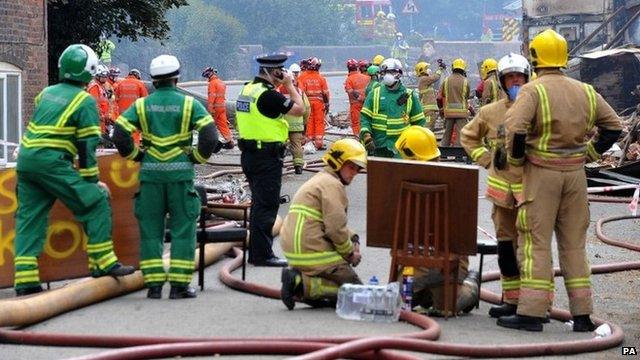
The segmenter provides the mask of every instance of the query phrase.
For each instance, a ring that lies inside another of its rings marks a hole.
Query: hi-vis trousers
[[[516,229],[517,209],[502,207],[494,204],[492,211],[492,218],[498,242],[498,262],[500,270],[502,291],[502,298],[504,303],[517,305],[519,296],[520,284],[520,277],[516,255],[518,234]]]
[[[590,274],[590,268],[585,249],[586,233],[589,223],[586,176],[583,168],[567,171],[557,171],[526,163],[523,180],[525,195],[525,203],[519,208],[517,224],[518,232],[518,260],[520,265],[521,283],[517,314],[540,317],[544,316],[553,297],[553,277],[551,245],[552,235],[555,230],[559,255],[559,262],[570,303],[570,311],[573,316],[592,314],[592,304]]]

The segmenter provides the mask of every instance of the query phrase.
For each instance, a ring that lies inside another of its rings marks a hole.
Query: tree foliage
[[[152,58],[164,53],[176,55],[181,63],[181,79],[186,80],[201,79],[202,69],[207,66],[218,68],[222,77],[235,76],[233,72],[237,59],[236,51],[241,38],[245,36],[245,29],[239,21],[216,7],[205,3],[201,0],[190,0],[189,5],[178,9],[172,10],[167,13],[167,22],[171,29],[170,36],[161,42],[148,40],[134,42],[125,40],[118,44],[114,53],[117,57],[118,63],[125,63],[132,67],[140,68],[144,72]]]
[[[187,4],[187,0],[138,0],[134,1],[120,0],[47,0],[48,39],[49,59],[49,72],[50,82],[55,82],[57,78],[57,58],[68,45],[75,43],[83,43],[95,48],[101,34],[134,40],[141,38],[159,39],[165,39],[169,31],[169,26],[165,16],[168,9],[180,7]]]
[[[275,51],[284,45],[347,45],[356,42],[356,35],[353,8],[344,6],[345,1],[331,0],[289,0],[285,1],[241,0],[230,1],[224,0],[209,0],[207,1],[226,11],[238,19],[247,28],[246,37],[241,40],[247,44],[260,44],[270,51]]]

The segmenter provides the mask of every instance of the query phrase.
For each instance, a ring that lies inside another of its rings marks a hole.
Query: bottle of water
[[[370,279],[369,281],[369,285],[379,285],[379,281],[378,279],[374,274]]]
[[[338,294],[338,299],[336,308],[336,312],[341,318],[353,320],[376,322],[393,322],[398,320],[402,303],[401,302],[398,283],[395,282],[387,285],[365,285],[345,284],[340,287]]]
[[[407,266],[403,268],[402,277],[402,288],[401,292],[402,302],[402,309],[404,310],[411,311],[412,309],[413,281],[414,283],[414,268],[411,266]]]

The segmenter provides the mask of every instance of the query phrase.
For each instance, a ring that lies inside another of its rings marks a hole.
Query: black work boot
[[[592,322],[589,315],[579,315],[573,317],[573,331],[576,332],[588,332],[593,331],[596,329],[596,325]]]
[[[135,268],[132,266],[126,265],[122,265],[122,264],[118,262],[104,275],[114,276],[112,277],[119,277],[129,275],[135,272]]]
[[[161,299],[162,295],[162,285],[157,285],[159,286],[152,286],[148,288],[147,297],[147,298],[152,299]]]
[[[498,326],[520,330],[533,331],[539,332],[543,330],[542,318],[516,314],[509,316],[505,316],[498,318],[497,323]]]
[[[295,167],[294,165],[294,170],[295,174],[302,174],[303,171],[302,166],[298,165],[296,165]]]
[[[16,295],[16,297],[18,297],[30,295],[42,292],[44,290],[43,289],[40,284],[36,286],[32,286],[18,289],[15,289]]]
[[[282,285],[281,290],[281,298],[288,310],[293,310],[295,306],[296,288],[297,288],[296,281],[296,277],[301,275],[299,271],[288,267],[282,269],[281,274],[281,281]]]
[[[188,286],[180,286],[172,285],[171,288],[169,298],[172,299],[197,298],[197,294],[196,290],[192,287],[187,285]]]
[[[517,310],[517,305],[513,304],[503,303],[503,304],[496,306],[492,306],[489,311],[489,313],[490,317],[495,318],[499,318],[503,316],[508,316],[515,315]]]

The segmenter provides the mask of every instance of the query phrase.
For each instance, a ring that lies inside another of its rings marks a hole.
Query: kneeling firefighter
[[[361,169],[366,167],[367,160],[365,147],[354,139],[341,139],[332,144],[330,148],[323,156],[323,161],[327,166],[320,172],[303,184],[295,195],[281,230],[281,245],[290,267],[282,269],[282,300],[290,311],[294,308],[296,299],[314,306],[335,306],[339,286],[346,283],[359,284],[363,283],[353,269],[361,260],[358,235],[347,227],[347,215],[348,199],[346,193],[346,188]]]

